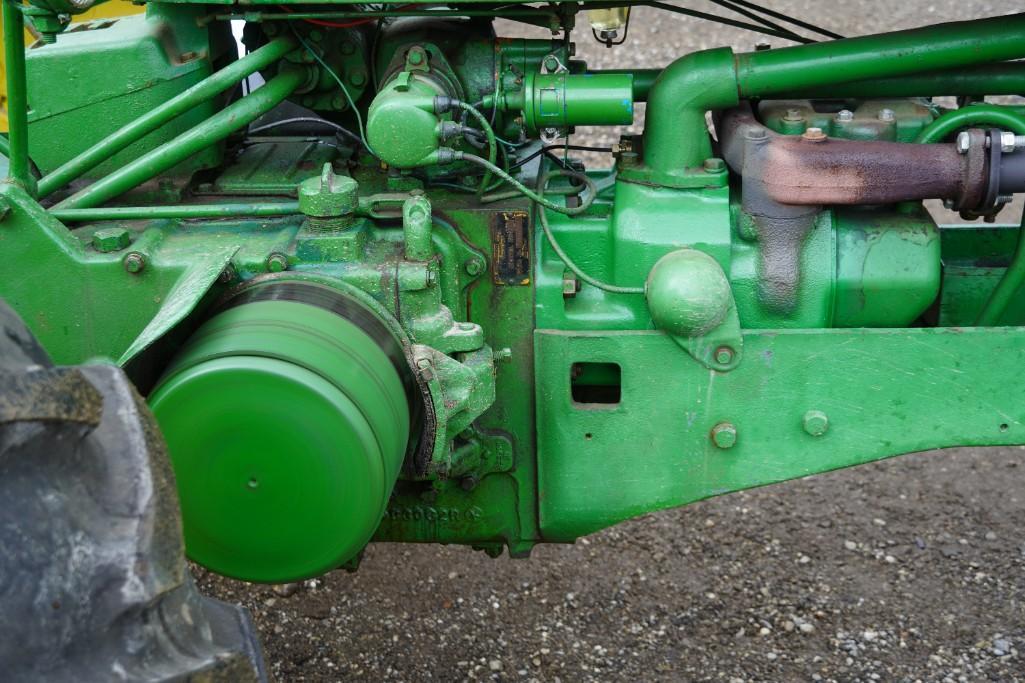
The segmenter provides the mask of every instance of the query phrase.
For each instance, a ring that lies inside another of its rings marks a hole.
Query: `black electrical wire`
[[[362,140],[359,136],[340,125],[325,119],[313,117],[293,117],[267,123],[256,127],[249,128],[248,133],[254,134],[280,127],[297,123],[312,123],[326,126],[348,137],[362,146],[363,144]]]
[[[560,145],[551,145],[543,146],[526,157],[520,159],[509,167],[509,170],[514,170],[523,166],[539,156],[544,155],[558,163],[561,167],[566,168],[566,164],[551,152],[557,150],[581,151],[603,153],[613,153],[613,148],[567,144]]]
[[[728,0],[733,3],[752,9],[779,20],[787,22],[804,29],[809,30],[832,39],[843,39],[844,36],[801,20],[792,17],[783,13],[766,8],[748,0]]]
[[[701,19],[787,40],[794,40],[794,34],[789,31],[781,32],[759,24],[752,24],[695,10],[680,7],[666,3],[651,0],[647,0],[638,4],[674,13]]]
[[[757,22],[762,25],[788,35],[791,41],[802,43],[808,43],[817,42],[812,39],[799,35],[788,28],[775,23],[760,15],[741,6],[734,4],[734,0],[709,0],[709,2],[734,12]]]

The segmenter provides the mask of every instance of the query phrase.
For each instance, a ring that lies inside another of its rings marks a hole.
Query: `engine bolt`
[[[789,121],[800,121],[804,119],[804,116],[801,110],[796,108],[788,109],[784,118]]]
[[[105,228],[96,231],[93,235],[92,242],[92,246],[99,252],[106,253],[120,250],[129,246],[131,242],[131,237],[129,231],[123,228]]]
[[[884,108],[879,111],[878,115],[878,119],[883,122],[895,122],[896,116],[894,110],[888,108]]]
[[[1001,152],[1006,153],[1014,152],[1016,148],[1016,137],[1013,132],[1003,131],[1000,134],[1000,138]]]
[[[734,358],[734,350],[728,346],[721,346],[715,350],[715,361],[722,365],[728,365]]]
[[[826,140],[827,136],[820,127],[810,127],[802,134],[802,138],[807,141],[816,142],[822,142]]]
[[[715,446],[721,449],[728,449],[733,447],[737,440],[737,432],[736,427],[731,423],[725,421],[714,426],[711,432],[711,438]]]
[[[845,109],[840,111],[836,115],[836,119],[841,122],[849,122],[853,121],[854,117],[854,113],[849,110]]]
[[[275,273],[285,271],[288,267],[288,262],[286,256],[283,254],[275,252],[271,254],[266,261],[266,265],[269,272]]]
[[[140,272],[145,268],[146,260],[142,253],[136,252],[131,252],[124,257],[123,261],[123,265],[126,271],[133,274],[136,274]]]
[[[960,132],[956,139],[956,149],[959,154],[965,154],[969,151],[971,138],[967,131]]]
[[[724,171],[726,165],[723,159],[715,158],[709,158],[704,160],[703,165],[704,171],[708,173],[718,173]]]
[[[424,54],[421,48],[415,47],[410,49],[407,55],[407,60],[409,64],[416,66],[422,64],[424,60]]]
[[[825,434],[828,429],[828,419],[826,414],[817,410],[808,410],[803,417],[803,428],[809,435],[817,437]]]
[[[477,258],[472,258],[467,260],[464,267],[467,273],[472,276],[476,276],[483,272],[484,265],[481,259]]]

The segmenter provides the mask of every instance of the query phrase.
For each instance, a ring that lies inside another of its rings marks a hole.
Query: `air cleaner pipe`
[[[1025,61],[1014,61],[980,65],[975,67],[944,70],[912,75],[838,83],[812,88],[777,93],[772,96],[778,99],[872,98],[877,97],[922,97],[942,95],[960,96],[1009,95],[1025,94]],[[587,72],[595,75],[618,74],[631,74],[633,78],[633,98],[635,102],[647,102],[652,86],[663,69],[607,69]]]
[[[821,87],[836,83],[899,76],[1008,60],[1025,56],[1025,14],[972,21],[948,23],[911,30],[735,55],[727,48],[691,53],[672,63],[658,76],[649,93],[648,119],[644,135],[644,161],[656,180],[662,182],[684,175],[711,155],[711,143],[705,131],[704,111],[736,106],[741,98],[771,96],[800,89]]]
[[[116,220],[194,219],[207,218],[256,217],[291,215],[300,213],[298,201],[289,202],[255,203],[237,203],[216,204],[86,208],[76,209],[55,209],[48,211],[51,216],[65,223]]]
[[[39,181],[39,197],[44,198],[156,129],[222,92],[255,72],[276,62],[295,47],[295,38],[289,34],[274,39],[258,49],[216,72],[121,128],[57,168]]]
[[[305,70],[289,70],[278,75],[250,94],[225,108],[210,118],[91,185],[55,206],[58,210],[96,207],[150,179],[245,126],[283,101],[309,77]]]

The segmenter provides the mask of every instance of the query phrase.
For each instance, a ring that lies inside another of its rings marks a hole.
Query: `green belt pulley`
[[[353,558],[369,540],[379,523],[420,418],[418,392],[401,345],[379,315],[340,292],[321,285],[295,281],[273,281],[245,290],[200,327],[172,362],[148,400],[168,444],[180,494],[187,553],[192,559],[219,573],[251,581],[284,582],[321,574]]]

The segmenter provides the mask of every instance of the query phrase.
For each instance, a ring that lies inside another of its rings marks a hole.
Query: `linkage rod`
[[[20,3],[10,0],[2,0],[3,4],[2,15],[6,72],[8,129],[10,152],[9,178],[30,192],[34,190],[34,179],[31,174],[28,148],[27,99],[24,35],[24,18],[20,9]]]

